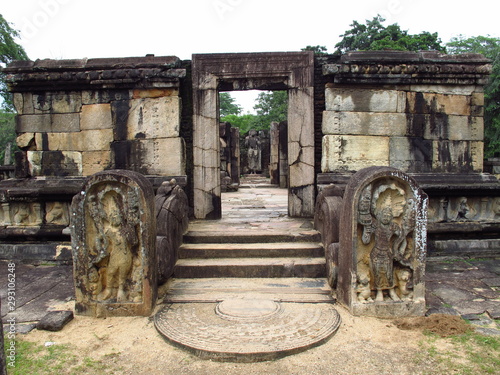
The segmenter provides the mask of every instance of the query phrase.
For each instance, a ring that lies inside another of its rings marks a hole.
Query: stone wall
[[[322,125],[323,137],[322,172],[353,172],[369,166],[391,166],[406,172],[433,173],[465,173],[482,172],[483,162],[483,107],[484,103],[483,88],[490,70],[487,60],[478,55],[456,57],[429,52],[413,53],[384,51],[384,52],[356,52],[345,55],[338,64],[324,64],[323,73],[329,78],[325,90],[325,108]]]
[[[180,176],[185,174],[185,141],[180,137],[181,101],[179,94],[180,79],[185,75],[185,70],[179,68],[180,62],[176,57],[148,57],[143,58],[72,60],[42,60],[14,63],[5,70],[14,95],[14,102],[17,112],[17,142],[23,153],[19,158],[24,166],[19,168],[19,177],[54,176],[88,176],[100,171],[114,168],[134,170],[147,175]]]

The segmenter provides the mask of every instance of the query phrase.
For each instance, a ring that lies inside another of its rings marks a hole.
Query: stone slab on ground
[[[201,278],[199,279],[171,279],[159,289],[160,298],[163,298],[165,303],[180,302],[217,302],[234,298],[245,298],[264,299],[282,302],[299,302],[316,303],[335,302],[326,278],[256,278],[252,279],[244,278]]]
[[[18,323],[38,321],[43,318],[51,307],[56,305],[65,303],[69,300],[74,299],[74,290],[72,266],[65,265],[53,266],[38,266],[28,265],[16,262],[15,273],[15,290],[16,296],[15,307],[15,311],[8,311],[8,305],[2,305],[2,319],[4,320],[14,314]],[[8,268],[8,262],[1,261],[0,264],[0,296],[3,300],[7,294],[7,282],[9,273]]]
[[[36,327],[37,329],[51,331],[58,331],[62,330],[64,326],[74,318],[73,311],[51,311],[46,314],[38,323]]]

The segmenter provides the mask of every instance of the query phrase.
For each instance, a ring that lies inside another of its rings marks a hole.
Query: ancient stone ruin
[[[269,163],[262,155],[260,168],[268,169],[273,182],[287,189],[289,217],[313,219],[322,235],[329,282],[352,313],[385,316],[423,314],[423,267],[426,255],[494,255],[500,245],[500,185],[496,177],[483,171],[484,86],[492,69],[489,61],[480,55],[449,56],[434,52],[367,51],[335,56],[315,56],[312,52],[197,54],[188,62],[174,56],[95,59],[17,61],[4,69],[17,112],[17,141],[20,151],[16,154],[15,177],[0,181],[0,256],[9,259],[72,262],[69,224],[72,216],[74,258],[79,312],[94,315],[118,315],[125,311],[148,315],[155,297],[156,272],[162,282],[171,276],[187,217],[200,220],[222,218],[221,194],[225,190],[238,188],[241,164],[236,132],[228,125],[219,123],[218,92],[245,90],[287,90],[289,107],[287,122],[272,125],[269,137]],[[122,253],[127,255],[126,279],[109,274],[111,288],[103,281],[110,258],[105,250],[126,245],[116,241],[117,226],[113,224],[121,216],[121,229],[131,236]],[[75,210],[81,214],[75,219],[68,208],[76,194]],[[150,202],[156,191],[156,212],[150,214]],[[139,282],[142,276],[148,285]]]
[[[86,181],[81,192],[73,198],[71,224],[74,272],[76,295],[75,311],[79,314],[99,317],[137,315],[149,316],[156,304],[158,267],[156,255],[156,222],[154,214],[152,185],[142,175],[131,171],[107,171],[95,174]]]

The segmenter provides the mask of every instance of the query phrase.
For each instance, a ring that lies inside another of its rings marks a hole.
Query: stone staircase
[[[175,267],[174,276],[166,286],[166,302],[216,302],[231,298],[245,298],[268,299],[284,302],[333,302],[330,289],[325,278],[325,260],[323,247],[319,240],[319,232],[309,230],[301,233],[271,233],[253,232],[249,233],[189,231],[184,237],[184,242],[179,251],[179,259]]]
[[[223,218],[219,221],[200,220],[191,222],[180,249],[173,276],[160,292],[165,298],[165,302],[215,302],[236,298],[270,299],[279,302],[333,302],[332,292],[326,280],[324,249],[318,231],[311,229],[311,220],[288,218],[287,213],[287,192],[283,189],[274,188],[259,176],[252,176],[243,180],[239,191],[223,194]]]

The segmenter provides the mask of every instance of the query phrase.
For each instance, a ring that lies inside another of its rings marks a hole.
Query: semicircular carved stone
[[[137,172],[116,170],[97,173],[87,179],[80,193],[73,198],[71,210],[71,226],[76,300],[75,309],[77,314],[100,317],[115,316],[148,316],[153,311],[157,294],[157,278],[155,236],[156,228],[153,201],[153,190],[149,181]]]
[[[424,277],[426,252],[427,196],[412,178],[397,169],[386,167],[369,167],[353,175],[346,188],[340,224],[340,245],[338,253],[338,286],[337,293],[340,301],[347,306],[354,315],[368,315],[386,318],[404,316],[423,315],[425,311],[425,292]]]

